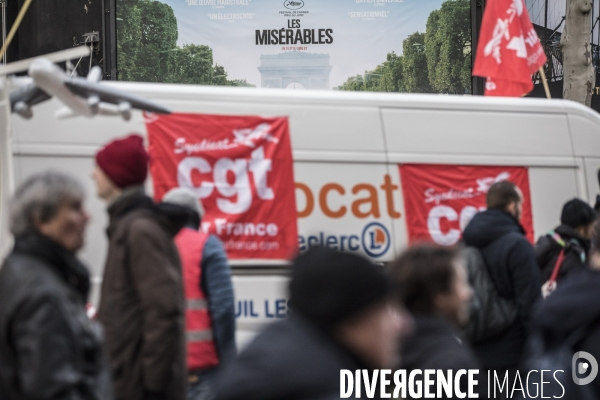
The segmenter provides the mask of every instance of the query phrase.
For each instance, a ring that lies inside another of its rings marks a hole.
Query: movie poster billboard
[[[295,89],[344,90],[463,94],[471,92],[471,41],[470,0],[160,0],[124,0],[117,3],[117,67],[119,80]]]

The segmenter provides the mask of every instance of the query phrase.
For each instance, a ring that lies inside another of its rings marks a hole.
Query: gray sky
[[[326,53],[330,55],[330,63],[333,67],[330,76],[330,86],[338,86],[349,77],[372,69],[384,61],[388,52],[402,53],[402,41],[409,35],[417,31],[424,32],[428,16],[432,10],[439,9],[444,0],[304,0],[304,6],[297,11],[309,12],[300,18],[301,29],[333,29],[333,44],[307,45],[309,53]],[[221,0],[162,0],[173,8],[178,22],[179,36],[178,45],[191,44],[205,44],[213,49],[214,61],[224,66],[230,79],[245,79],[260,87],[260,74],[257,69],[261,54],[275,54],[283,52],[281,45],[255,46],[255,30],[287,28],[289,17],[280,13],[289,10],[284,7],[284,0],[242,0],[240,5],[210,5]],[[376,12],[365,17],[361,12]],[[241,0],[225,0],[234,3]],[[187,3],[196,1],[197,5]]]

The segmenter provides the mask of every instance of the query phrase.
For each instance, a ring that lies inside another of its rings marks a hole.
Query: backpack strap
[[[566,248],[562,247],[558,256],[551,275],[549,281],[550,282],[555,282],[558,276],[560,268],[564,259],[565,253],[565,249]]]
[[[567,243],[561,238],[559,234],[554,231],[550,231],[549,233],[554,240],[562,247],[559,253],[550,277],[549,282],[555,282],[557,278],[562,264],[564,260],[565,254],[565,250]]]
[[[585,251],[580,244],[576,239],[572,238],[567,242],[557,233],[553,229],[547,234],[558,244],[564,249],[568,248],[572,248],[579,253],[580,258],[581,262],[585,264],[587,257]]]
[[[563,248],[564,248],[568,245],[567,244],[558,233],[553,230],[552,230],[550,231],[549,231],[548,235],[552,237],[553,240]]]

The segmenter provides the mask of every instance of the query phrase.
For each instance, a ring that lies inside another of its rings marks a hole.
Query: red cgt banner
[[[192,189],[201,201],[205,209],[205,215],[202,221],[202,229],[221,238],[230,259],[290,259],[297,250],[297,226],[292,157],[287,118],[272,118],[190,114],[172,114],[164,116],[146,115],[146,123],[149,139],[150,167],[156,200],[160,200],[167,191],[175,187],[186,187]]]
[[[401,176],[406,215],[409,242],[430,241],[443,245],[453,245],[459,241],[464,229],[476,213],[486,208],[486,194],[491,185],[499,181],[508,180],[516,184],[523,193],[524,199],[521,223],[525,229],[529,240],[533,243],[533,222],[528,174],[528,170],[522,167],[459,166],[453,165],[419,165],[407,164],[399,166]]]

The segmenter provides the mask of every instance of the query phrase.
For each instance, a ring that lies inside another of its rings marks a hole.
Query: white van
[[[409,241],[407,216],[399,166],[409,164],[521,167],[527,170],[533,222],[533,236],[537,238],[558,224],[562,203],[576,196],[592,202],[598,192],[597,172],[600,167],[600,115],[574,102],[555,100],[339,92],[297,91],[112,82],[106,84],[156,101],[178,112],[234,115],[289,116],[298,212],[299,244],[301,248],[316,244],[329,244],[345,250],[366,253],[381,262],[392,261]],[[96,197],[90,174],[95,153],[103,143],[131,132],[147,133],[142,115],[136,112],[130,122],[104,117],[57,120],[53,114],[61,105],[56,99],[34,107],[34,118],[28,121],[12,116],[14,178],[16,185],[32,173],[50,168],[61,170],[77,176],[87,187],[89,195],[87,205],[92,217],[83,259],[93,271],[96,302],[107,242],[104,231],[107,221],[103,204]],[[257,265],[251,260],[233,262],[237,304],[239,340],[242,344],[264,322],[286,316],[286,270],[284,265]],[[387,245],[375,252],[368,250],[364,234],[374,222],[385,231]],[[364,193],[377,203],[378,213],[362,213]]]

